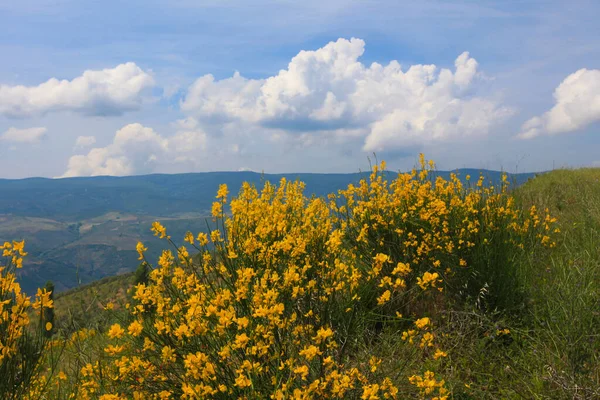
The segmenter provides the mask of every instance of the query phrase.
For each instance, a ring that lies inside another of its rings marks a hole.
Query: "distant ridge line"
[[[318,176],[345,176],[371,174],[369,170],[355,172],[335,172],[331,173],[323,172],[300,172],[278,173],[266,173],[254,171],[209,171],[195,172],[173,173],[155,173],[135,175],[102,175],[88,176],[66,177],[55,178],[43,177],[9,178],[0,178],[0,182],[21,181],[33,181],[37,180],[44,181],[54,181],[58,182],[63,181],[86,180],[107,179],[126,179],[152,177],[167,177],[188,176],[209,175],[224,174],[222,175],[244,174],[264,176],[279,176],[283,177],[299,175]],[[470,174],[477,173],[499,173],[497,174],[505,173],[512,176],[517,175],[529,175],[536,176],[550,171],[528,172],[512,172],[479,168],[459,168],[452,170],[434,170],[433,173],[440,174],[461,173],[465,172]],[[384,170],[386,174],[409,173],[413,170],[401,171]]]

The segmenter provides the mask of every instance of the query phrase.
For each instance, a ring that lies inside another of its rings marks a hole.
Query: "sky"
[[[421,152],[443,170],[467,167],[522,172],[544,171],[562,167],[600,166],[600,1],[452,0],[393,1],[389,0],[253,0],[127,0],[0,0],[0,178],[53,177],[249,170],[268,173],[364,171],[374,159],[387,161],[388,169],[404,171],[413,167]]]

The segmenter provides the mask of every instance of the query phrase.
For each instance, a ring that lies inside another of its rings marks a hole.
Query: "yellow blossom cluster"
[[[0,397],[17,392],[26,395],[29,391],[28,384],[38,378],[40,354],[45,342],[41,331],[37,331],[39,337],[32,336],[31,329],[31,316],[36,314],[42,317],[45,310],[53,307],[53,302],[50,298],[50,293],[43,289],[38,289],[34,301],[22,291],[15,274],[15,270],[23,267],[23,259],[27,254],[24,250],[25,241],[4,242],[2,249],[2,253],[5,263],[0,258],[0,371],[7,375],[2,377],[4,383],[0,388]],[[35,340],[39,340],[40,348],[30,345]],[[10,387],[11,393],[3,393],[1,388]],[[52,325],[45,324],[41,329],[52,329]]]
[[[513,197],[507,192],[508,182],[506,175],[502,175],[500,187],[486,186],[483,174],[474,186],[470,185],[468,176],[466,184],[453,172],[448,180],[436,175],[432,162],[427,162],[421,153],[419,172],[415,169],[408,173],[399,173],[390,183],[386,179],[385,162],[374,166],[369,178],[329,196],[331,209],[336,221],[335,227],[343,233],[344,247],[350,248],[357,257],[363,276],[376,281],[381,290],[376,300],[379,305],[390,303],[398,305],[408,301],[403,294],[416,285],[424,291],[431,289],[441,292],[453,281],[477,291],[482,286],[481,282],[468,282],[476,275],[471,272],[483,258],[499,259],[509,253],[506,248],[524,249],[526,245],[556,246],[550,235],[558,231],[547,209],[542,214],[534,207],[524,211],[516,205]],[[480,269],[479,276],[489,273]]]
[[[214,226],[210,232],[186,233],[183,246],[176,246],[161,223],[152,223],[153,233],[173,245],[162,252],[147,281],[133,287],[128,320],[113,323],[106,331],[103,350],[77,370],[78,399],[139,399],[260,398],[283,399],[332,398],[390,399],[419,396],[441,400],[449,396],[443,380],[436,380],[434,372],[411,371],[412,393],[400,393],[401,384],[381,374],[382,359],[372,357],[368,363],[355,362],[355,346],[367,335],[377,331],[376,324],[397,323],[404,327],[401,342],[440,362],[448,354],[436,345],[434,327],[436,306],[442,296],[454,295],[455,283],[468,278],[487,248],[500,241],[517,249],[530,242],[553,247],[551,236],[555,220],[546,213],[519,209],[506,190],[508,183],[504,177],[499,189],[484,185],[482,176],[473,187],[464,185],[455,174],[448,181],[435,176],[434,164],[421,157],[421,170],[397,175],[390,184],[384,179],[385,163],[375,166],[369,177],[325,199],[304,196],[304,183],[281,180],[277,186],[266,182],[261,190],[245,182],[238,195],[230,200],[227,185],[220,185],[212,210]],[[136,248],[141,261],[147,248],[140,242]]]
[[[419,389],[422,396],[428,398],[432,400],[448,400],[448,390],[444,386],[445,383],[444,380],[436,380],[434,373],[430,371],[426,371],[423,375],[414,375],[409,378],[409,381]]]
[[[390,379],[374,381],[380,361],[372,359],[365,371],[353,365],[349,343],[353,343],[371,327],[364,317],[377,308],[380,315],[412,322],[401,338],[437,360],[448,354],[435,346],[432,319],[415,314],[414,297],[433,289],[441,296],[445,284],[455,276],[454,270],[468,269],[471,255],[494,231],[510,232],[504,239],[520,244],[525,236],[539,234],[534,228],[547,224],[543,232],[551,230],[552,219],[539,217],[536,212],[521,213],[506,192],[506,179],[498,193],[479,180],[474,188],[465,188],[458,178],[429,180],[433,165],[422,160],[422,171],[398,175],[390,185],[383,178],[384,163],[374,167],[370,178],[330,196],[328,200],[303,195],[304,183],[281,180],[278,186],[266,182],[261,192],[245,182],[236,198],[228,200],[229,189],[221,184],[211,211],[216,225],[210,233],[186,234],[183,240],[198,253],[192,258],[187,247],[177,247],[159,222],[152,224],[153,232],[173,244],[173,250],[164,250],[151,274],[149,283],[135,286],[129,325],[113,324],[106,333],[109,343],[104,350],[110,362],[86,365],[80,373],[84,376],[82,398],[104,395],[150,398],[336,398],[359,396],[364,399],[398,398],[398,389]],[[422,394],[445,398],[444,384],[428,372],[410,378]],[[140,243],[137,247],[141,259],[146,248]],[[100,370],[109,386],[98,382]]]

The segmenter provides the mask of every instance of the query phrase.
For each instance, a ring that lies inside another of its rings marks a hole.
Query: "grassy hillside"
[[[558,170],[541,175],[519,189],[517,193],[519,199],[530,204],[537,204],[542,207],[549,207],[553,213],[560,216],[560,222],[565,228],[573,225],[596,229],[600,227],[600,168],[585,168],[573,170]]]
[[[559,245],[548,259],[531,259],[529,275],[525,283],[529,289],[531,302],[531,316],[538,331],[537,338],[541,344],[534,360],[544,360],[547,367],[547,379],[575,398],[600,398],[600,289],[600,169],[559,170],[537,178],[517,191],[518,199],[525,204],[536,204],[540,207],[548,207],[558,218],[558,223],[562,231]]]
[[[55,329],[67,335],[82,328],[91,328],[99,330],[104,330],[117,312],[122,311],[128,297],[127,292],[133,284],[133,273],[107,277],[82,286],[59,293],[55,297]]]
[[[517,203],[527,209],[534,204],[538,210],[547,208],[558,221],[557,246],[546,254],[528,253],[518,261],[518,292],[525,294],[520,308],[509,313],[498,310],[483,313],[474,303],[472,308],[457,308],[448,314],[447,323],[443,329],[448,335],[448,344],[454,351],[451,369],[447,369],[449,381],[456,379],[455,398],[591,399],[600,397],[600,259],[600,169],[580,169],[576,170],[556,170],[539,176],[513,191]],[[510,329],[510,340],[498,340],[493,333],[500,329]],[[389,343],[395,343],[395,338],[388,338]]]

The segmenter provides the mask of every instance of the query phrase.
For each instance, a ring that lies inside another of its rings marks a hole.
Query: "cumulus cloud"
[[[96,138],[93,136],[78,136],[76,140],[75,146],[78,148],[83,148],[88,147],[96,143]]]
[[[46,135],[47,129],[46,127],[37,127],[22,129],[12,127],[7,130],[0,136],[0,140],[13,143],[36,143],[40,141]]]
[[[522,139],[530,139],[542,135],[554,135],[578,130],[600,120],[600,70],[580,69],[566,78],[554,91],[555,104],[551,109],[540,116],[533,117],[524,123],[518,136]]]
[[[125,112],[139,109],[145,98],[146,90],[154,85],[154,81],[151,75],[144,71],[133,62],[129,62],[110,69],[105,69],[97,71],[87,70],[82,75],[71,80],[60,80],[53,78],[36,86],[18,86],[0,85],[0,115],[16,118],[22,118],[41,115],[55,111],[72,111],[87,115],[120,115]]]
[[[395,60],[384,66],[377,63],[366,66],[358,60],[364,53],[365,41],[353,38],[329,43],[316,51],[302,51],[292,58],[287,68],[266,79],[246,79],[237,71],[231,78],[217,80],[210,74],[200,77],[190,87],[180,105],[182,110],[200,121],[222,123],[226,121],[238,121],[267,128],[296,132],[303,136],[312,132],[351,132],[354,137],[358,131],[363,137],[363,150],[370,151],[399,148],[441,140],[448,140],[460,137],[486,134],[492,126],[512,114],[512,110],[490,99],[475,96],[480,78],[477,62],[466,52],[456,58],[454,71],[432,65],[412,65],[406,70]]]
[[[85,155],[75,155],[69,159],[67,171],[61,177],[110,175],[117,176],[150,173],[155,171],[166,164],[190,161],[193,155],[197,157],[197,151],[205,149],[206,145],[206,134],[198,128],[188,125],[188,129],[180,130],[170,137],[163,137],[153,130],[138,123],[134,123],[125,126],[116,132],[112,143],[105,147],[93,148]]]

